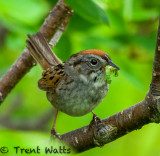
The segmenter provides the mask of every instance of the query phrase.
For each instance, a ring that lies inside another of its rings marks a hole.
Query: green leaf
[[[123,11],[124,17],[125,17],[129,20],[133,19],[132,18],[132,11],[133,13],[132,6],[133,8],[132,4],[133,6],[133,0],[124,0],[124,7]]]
[[[66,0],[66,3],[74,9],[74,11],[82,17],[89,21],[97,24],[102,23],[109,25],[109,20],[107,15],[106,12],[95,3],[91,0],[85,0],[87,1],[81,0]]]
[[[20,1],[22,0],[10,0],[12,1],[5,0],[7,1],[0,0],[0,7],[1,5],[0,14],[0,18],[2,18],[11,22],[12,23],[23,23],[27,25],[33,25],[39,23],[39,20],[40,22],[42,16],[43,16],[48,12],[49,6],[46,2],[41,2],[40,4],[40,1],[26,0]]]

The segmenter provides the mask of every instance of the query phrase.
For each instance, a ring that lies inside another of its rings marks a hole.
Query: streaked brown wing
[[[38,86],[41,90],[48,91],[54,91],[54,90],[60,82],[61,82],[65,75],[64,68],[64,67],[61,63],[60,65],[54,66],[53,66],[49,68],[45,71],[42,74],[43,77],[38,81]]]

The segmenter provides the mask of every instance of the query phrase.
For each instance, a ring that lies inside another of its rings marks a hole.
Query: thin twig
[[[13,120],[15,119],[11,118],[11,114],[6,114],[10,116],[8,117],[4,116],[0,117],[0,125],[5,127],[6,128],[18,130],[30,130],[34,131],[32,130],[41,131],[47,131],[47,125],[53,116],[53,115],[55,112],[55,110],[53,109],[49,109],[51,110],[48,110],[44,113],[38,117],[33,119],[34,118],[23,120],[24,121],[20,120]]]

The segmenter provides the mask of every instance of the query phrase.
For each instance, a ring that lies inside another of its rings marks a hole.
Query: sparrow
[[[35,60],[39,63],[43,70],[42,77],[38,82],[38,86],[40,90],[46,91],[47,98],[56,110],[55,118],[53,126],[51,133],[55,136],[57,134],[55,128],[56,120],[58,112],[59,111],[75,117],[86,115],[87,113],[92,112],[94,117],[96,116],[93,111],[96,107],[100,104],[107,94],[109,88],[110,76],[113,72],[116,75],[119,68],[118,66],[114,64],[109,56],[106,52],[96,49],[84,50],[74,54],[65,62],[62,62],[52,51],[50,47],[45,39],[42,34],[38,32],[38,33],[32,36],[28,35],[29,40],[26,41],[28,50]]]

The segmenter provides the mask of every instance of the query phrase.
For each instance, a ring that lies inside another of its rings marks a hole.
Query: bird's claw
[[[110,139],[110,133],[115,133],[117,131],[116,127],[112,127],[114,126],[104,124],[102,120],[95,114],[92,111],[93,117],[93,118],[91,122],[90,123],[89,128],[88,126],[88,131],[92,130],[94,134],[93,139],[94,144],[97,146],[102,147],[105,143],[106,141]]]
[[[55,128],[54,127],[51,131],[51,139],[55,138],[55,137],[59,139],[61,139],[61,138],[60,134],[56,132]]]
[[[96,127],[103,122],[101,120],[95,113],[92,112],[93,116],[93,118],[91,122],[90,123],[88,130],[93,129],[91,128]]]

